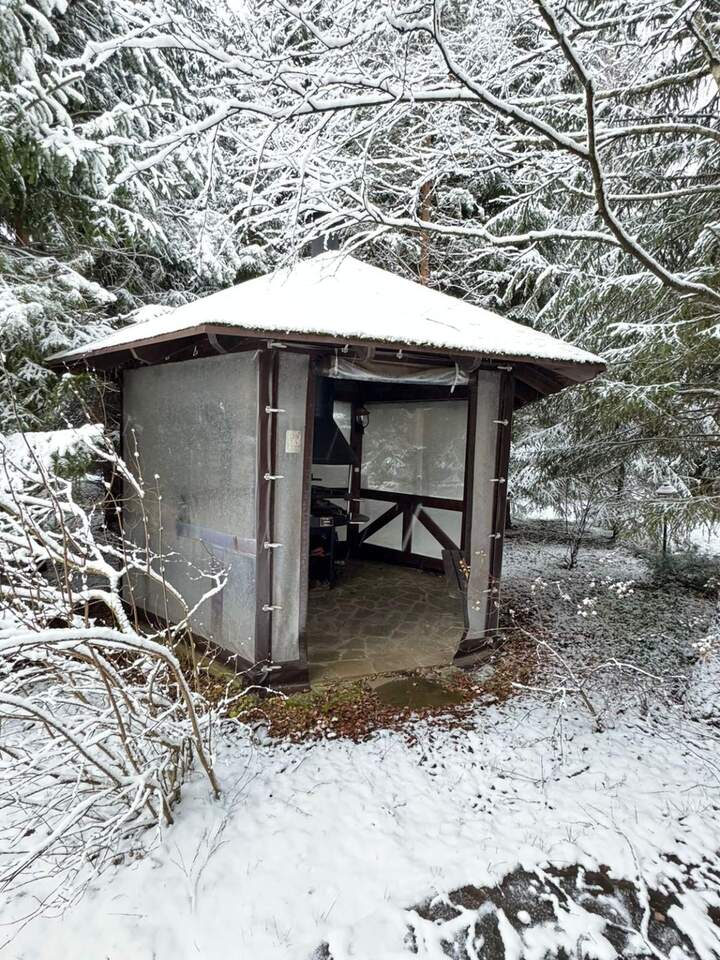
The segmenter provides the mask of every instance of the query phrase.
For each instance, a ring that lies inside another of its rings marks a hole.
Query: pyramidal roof
[[[227,328],[227,334],[299,338],[306,336],[340,344],[365,342],[389,347],[426,349],[454,354],[467,354],[497,359],[517,359],[551,368],[579,365],[573,380],[587,380],[605,368],[601,358],[571,344],[512,321],[490,311],[429,288],[335,251],[305,260],[161,313],[159,307],[149,319],[142,319],[82,347],[57,354],[51,361],[75,361],[143,346],[143,344],[190,336],[208,327]],[[152,307],[143,311],[146,318]]]

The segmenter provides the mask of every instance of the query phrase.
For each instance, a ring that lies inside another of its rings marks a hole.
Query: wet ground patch
[[[472,715],[484,693],[483,686],[473,676],[454,669],[409,672],[336,683],[288,696],[276,695],[263,698],[243,697],[231,711],[236,718],[255,727],[259,737],[298,739],[343,738],[362,740],[383,729],[406,730],[412,738],[412,724],[420,718],[433,717],[438,724],[456,725],[471,721]]]

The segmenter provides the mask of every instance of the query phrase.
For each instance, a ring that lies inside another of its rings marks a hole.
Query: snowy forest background
[[[679,493],[671,508],[676,533],[717,517],[720,191],[717,181],[720,7],[715,3],[644,0],[574,3],[560,13],[547,3],[392,4],[303,2],[191,3],[3,0],[0,39],[0,325],[4,358],[0,430],[59,428],[78,419],[77,397],[42,365],[46,355],[97,336],[148,304],[171,306],[260,273],[299,254],[313,237],[333,235],[360,255],[407,276],[427,275],[429,284],[601,353],[609,362],[608,375],[521,416],[511,491],[517,502],[562,509],[590,501],[611,527],[655,535],[668,506],[655,498],[656,486],[669,481]]]
[[[17,948],[19,956],[228,957],[289,958],[478,957],[485,940],[505,946],[491,957],[576,956],[720,957],[718,588],[717,558],[687,548],[720,521],[720,1],[706,0],[255,0],[0,0],[0,894],[0,950]],[[166,557],[147,535],[150,513],[162,530],[161,488],[128,449],[124,462],[113,443],[114,384],[93,375],[57,376],[44,365],[51,354],[272,269],[332,240],[358,257],[599,353],[609,362],[606,375],[519,411],[509,480],[514,512],[563,518],[565,525],[508,536],[501,634],[490,667],[455,681],[463,702],[448,719],[392,715],[371,690],[255,700],[254,688],[197,651],[188,626],[195,609],[223,589],[227,572],[214,564],[188,570],[203,597],[192,609],[164,579]],[[138,616],[129,584],[141,572],[182,607],[176,623],[147,623]],[[117,491],[124,486],[146,532],[145,543],[125,534]],[[670,556],[659,550],[669,524]]]

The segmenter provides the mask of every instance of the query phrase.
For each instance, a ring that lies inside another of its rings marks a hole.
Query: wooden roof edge
[[[419,357],[446,358],[448,362],[472,359],[478,364],[509,364],[515,369],[532,367],[550,374],[545,393],[551,393],[570,385],[587,381],[606,370],[605,363],[560,360],[530,356],[513,356],[505,354],[479,354],[475,351],[383,341],[373,341],[357,337],[349,339],[330,335],[287,333],[257,329],[250,330],[215,324],[206,324],[93,350],[92,343],[81,353],[68,357],[61,354],[51,357],[46,363],[51,369],[76,371],[91,369],[104,370],[131,365],[151,365],[168,361],[174,351],[162,349],[165,345],[176,342],[181,344],[180,351],[202,342],[211,346],[201,354],[206,356],[226,352],[236,352],[240,349],[255,349],[267,342],[285,342],[299,349],[304,345],[312,345],[319,349],[323,347],[354,347],[363,350],[370,348],[385,352],[403,351],[406,358],[415,355]],[[219,337],[227,340],[244,341],[243,345],[220,344]],[[177,360],[189,358],[178,356]]]

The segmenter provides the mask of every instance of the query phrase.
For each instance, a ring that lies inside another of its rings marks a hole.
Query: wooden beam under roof
[[[359,337],[349,339],[316,334],[286,333],[257,329],[241,329],[224,325],[205,324],[199,326],[130,341],[107,348],[93,348],[91,343],[80,355],[53,358],[47,364],[54,369],[81,370],[86,369],[103,370],[149,363],[177,362],[181,360],[217,354],[217,344],[227,353],[259,348],[270,342],[286,344],[288,349],[310,352],[341,350],[348,353],[354,350],[363,355],[371,347],[377,357],[392,361],[401,350],[403,363],[461,363],[464,369],[485,366],[511,365],[516,376],[534,388],[541,395],[557,392],[566,386],[590,379],[605,369],[603,364],[550,360],[529,356],[510,357],[503,354],[480,355],[473,351],[372,340]]]

